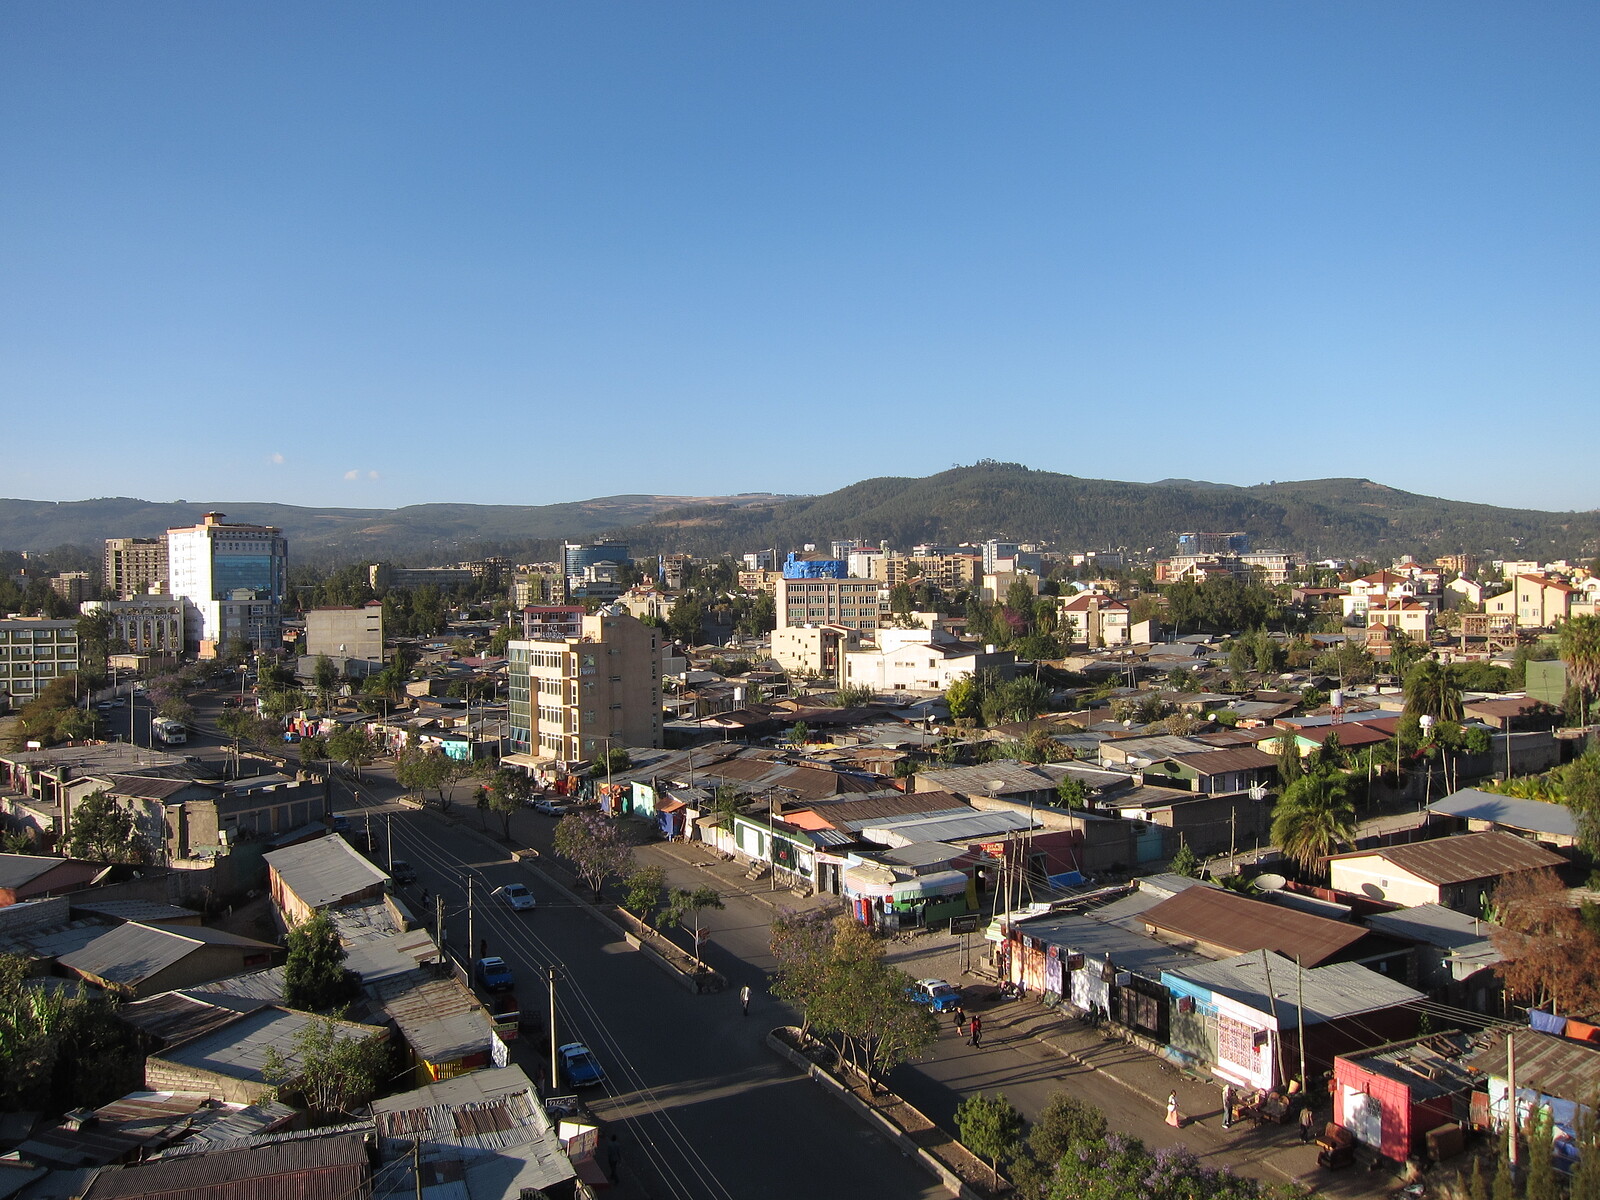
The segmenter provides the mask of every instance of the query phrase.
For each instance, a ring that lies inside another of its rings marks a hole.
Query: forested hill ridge
[[[695,553],[770,546],[780,549],[842,537],[903,547],[919,542],[977,541],[992,538],[1050,543],[1067,550],[1124,548],[1170,554],[1175,532],[1246,530],[1258,548],[1286,548],[1321,556],[1422,557],[1463,551],[1500,557],[1544,559],[1594,555],[1600,548],[1600,512],[1555,513],[1505,508],[1417,495],[1363,479],[1330,479],[1239,487],[1182,479],[1145,484],[1081,478],[1002,463],[982,463],[921,478],[886,477],[863,481],[829,494],[731,510],[702,509],[661,515],[625,534],[641,550],[674,547]]]
[[[63,545],[96,546],[106,536],[154,536],[169,526],[192,523],[206,510],[223,511],[230,521],[274,524],[284,528],[296,561],[386,559],[419,566],[500,553],[523,559],[549,557],[559,540],[613,537],[627,541],[635,555],[665,551],[715,554],[775,546],[780,552],[841,537],[905,548],[922,541],[957,542],[998,538],[1049,543],[1066,550],[1124,548],[1170,554],[1176,532],[1245,530],[1258,548],[1286,548],[1321,556],[1424,557],[1464,551],[1488,556],[1541,559],[1591,557],[1600,552],[1600,514],[1522,510],[1422,496],[1363,479],[1331,479],[1237,487],[1183,479],[1148,484],[1089,479],[989,461],[928,476],[872,478],[820,496],[787,497],[768,494],[694,498],[629,495],[541,506],[430,504],[388,510],[308,507],[240,502],[158,503],[122,498],[60,503],[0,499],[0,550],[41,550]]]

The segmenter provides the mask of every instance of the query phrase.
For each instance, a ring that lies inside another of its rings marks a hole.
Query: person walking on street
[[[739,996],[743,1015],[748,1017],[751,993],[749,986],[746,984],[741,987]]]
[[[964,1012],[964,1008],[958,1004],[954,1009],[954,1026],[958,1033],[962,1030],[966,1020],[966,1016]]]
[[[1174,1091],[1169,1094],[1166,1105],[1165,1123],[1175,1128],[1181,1128],[1181,1119],[1178,1112],[1178,1104],[1176,1092]]]
[[[1231,1084],[1225,1083],[1222,1090],[1222,1126],[1224,1130],[1230,1129],[1233,1122],[1233,1112],[1234,1096]]]
[[[970,1024],[970,1036],[967,1043],[975,1048],[981,1048],[982,1026],[981,1016],[974,1014]]]
[[[1301,1111],[1299,1122],[1301,1143],[1305,1144],[1313,1141],[1314,1116],[1311,1108],[1308,1103]]]
[[[618,1183],[618,1165],[620,1161],[621,1152],[617,1134],[612,1132],[603,1149],[605,1175],[611,1184]]]

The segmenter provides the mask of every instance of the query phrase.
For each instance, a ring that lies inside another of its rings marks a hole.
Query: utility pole
[[[1279,1080],[1286,1083],[1286,1075],[1281,1030],[1275,996],[1271,981],[1269,952],[1264,947],[1261,952],[1267,994],[1274,1026],[1272,1035],[1275,1046],[1277,1066]]]
[[[1507,1117],[1508,1127],[1508,1161],[1514,1176],[1519,1160],[1516,1082],[1516,1065],[1514,1035],[1514,1030],[1508,1029],[1506,1034],[1508,1099]]]
[[[387,861],[392,871],[394,859],[393,846],[392,813],[385,815]]]
[[[547,969],[549,1000],[550,1079],[550,1086],[552,1093],[559,1088],[558,1035],[558,1021],[556,995],[557,967],[553,964]]]
[[[1295,957],[1297,976],[1297,1022],[1299,1037],[1299,1066],[1301,1085],[1309,1100],[1309,1083],[1307,1078],[1303,999],[1303,970],[1298,952]]]
[[[416,1200],[423,1200],[424,1186],[420,1168],[420,1138],[413,1140],[412,1155],[412,1161],[415,1184],[415,1194]]]
[[[442,894],[435,894],[435,934],[440,950],[442,963],[448,963],[448,957],[446,949],[446,939],[444,919],[444,898]]]
[[[468,874],[467,881],[467,940],[468,958],[473,957],[476,953],[474,909],[474,877]]]

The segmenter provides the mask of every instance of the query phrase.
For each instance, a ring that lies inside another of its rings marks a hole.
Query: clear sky
[[[1091,477],[1232,482],[1356,475],[1451,498],[1556,509],[1600,507],[1600,252],[1600,4],[1470,0],[861,2],[518,0],[496,3],[11,0],[0,11],[0,435],[23,445],[0,465],[0,495],[51,500],[97,496],[369,506],[448,501],[538,504],[620,493],[823,492],[875,474],[920,475],[989,457]]]

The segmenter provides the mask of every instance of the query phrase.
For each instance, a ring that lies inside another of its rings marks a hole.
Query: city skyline
[[[1362,476],[1406,491],[1508,507],[1587,511],[1600,505],[1594,477],[1596,250],[1589,231],[1600,86],[1591,69],[1600,16],[1590,5],[1352,4],[1322,11],[1246,3],[1115,11],[1080,6],[818,5],[786,11],[710,2],[659,7],[389,6],[15,6],[0,14],[0,114],[9,148],[0,195],[0,399],[13,420],[47,412],[73,415],[71,471],[41,454],[7,464],[6,494],[41,501],[116,495],[381,509],[430,502],[537,505],[623,494],[822,493],[878,475],[921,476],[987,457],[1090,478],[1224,482]]]

